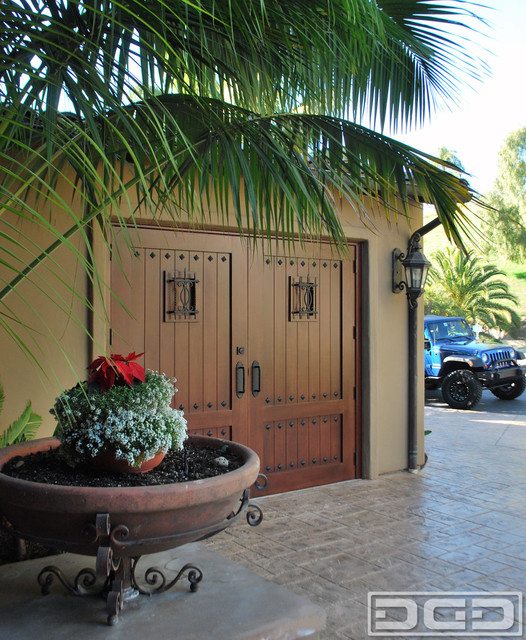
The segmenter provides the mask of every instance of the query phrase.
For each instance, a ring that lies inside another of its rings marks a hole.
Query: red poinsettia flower
[[[145,382],[145,369],[135,361],[144,353],[136,354],[132,352],[125,357],[119,354],[111,354],[109,357],[105,356],[99,356],[87,367],[91,374],[87,383],[97,382],[102,391],[108,390],[116,383],[123,382],[131,386],[135,379]]]

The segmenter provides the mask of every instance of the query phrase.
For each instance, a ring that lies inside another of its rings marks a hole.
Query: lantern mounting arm
[[[439,226],[441,222],[438,217],[413,233],[409,240],[407,252],[405,254],[399,249],[394,249],[392,253],[392,292],[399,293],[405,290],[407,294],[409,304],[412,308],[416,306],[418,297],[423,293],[428,270],[430,266],[430,263],[422,252],[420,243],[422,236]]]
[[[441,220],[437,217],[429,222],[425,225],[420,228],[413,233],[409,241],[408,248],[408,254],[413,249],[414,245],[419,245],[422,237],[436,228],[442,224]]]

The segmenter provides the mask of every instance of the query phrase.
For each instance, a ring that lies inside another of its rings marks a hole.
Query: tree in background
[[[442,160],[446,161],[460,172],[462,173],[466,171],[461,161],[457,155],[456,151],[451,150],[444,146],[439,148],[437,156]]]
[[[520,317],[511,305],[517,305],[518,300],[510,291],[507,283],[499,277],[506,275],[492,264],[484,264],[481,258],[472,250],[465,253],[457,249],[448,248],[437,252],[432,257],[433,265],[429,272],[428,281],[429,285],[426,289],[425,296],[426,313],[440,315],[465,317],[470,323],[479,323],[486,328],[508,331],[513,327],[520,327]]]
[[[508,258],[516,262],[523,262],[526,257],[526,126],[513,132],[507,137],[504,145],[499,153],[498,164],[498,172],[494,188],[486,197],[487,201],[494,209],[487,209],[481,212],[487,223],[485,230],[488,251],[495,255]]]

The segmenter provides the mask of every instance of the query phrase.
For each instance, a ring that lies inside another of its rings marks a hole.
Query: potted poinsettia
[[[176,391],[175,380],[164,374],[145,369],[136,361],[141,355],[134,352],[124,356],[117,354],[97,357],[88,367],[90,375],[87,380],[64,392],[57,398],[51,411],[58,423],[55,435],[61,442],[62,449],[66,456],[75,462],[91,462],[114,471],[145,472],[157,465],[171,448],[181,449],[187,436],[187,426],[183,413],[171,407],[171,401]]]

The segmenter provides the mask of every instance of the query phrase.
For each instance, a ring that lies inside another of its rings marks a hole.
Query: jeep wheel
[[[510,400],[514,399],[518,397],[523,393],[526,388],[526,381],[523,375],[515,381],[507,385],[503,386],[496,387],[491,389],[491,392],[498,398],[504,400]]]
[[[480,382],[472,372],[468,370],[461,369],[452,372],[446,376],[442,384],[442,393],[444,401],[451,407],[457,409],[469,409],[476,406],[480,400],[482,395],[482,386]]]

